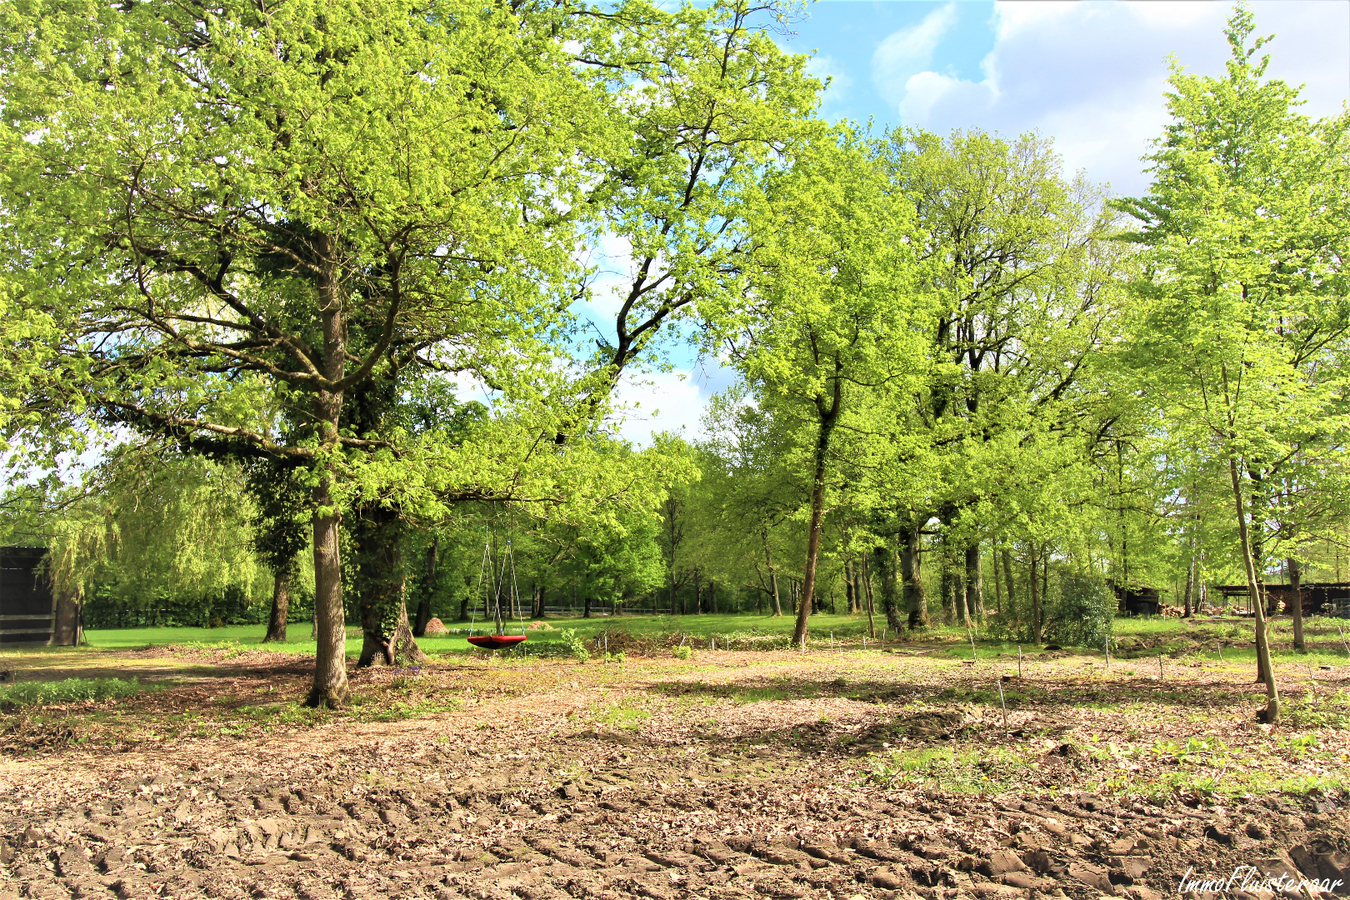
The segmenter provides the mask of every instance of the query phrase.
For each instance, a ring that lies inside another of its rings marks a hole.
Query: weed
[[[115,678],[96,678],[92,679],[74,678],[48,682],[25,682],[0,688],[0,709],[10,709],[28,706],[44,706],[65,703],[119,699],[133,696],[149,688],[140,684],[136,677],[126,680]]]
[[[617,702],[595,712],[595,721],[615,728],[633,731],[639,730],[644,722],[652,717],[652,712],[639,707],[621,702]]]
[[[674,648],[673,650],[673,654],[678,660],[687,661],[692,657],[692,649],[688,646],[682,645]]]
[[[584,639],[573,629],[561,629],[560,636],[561,642],[572,656],[580,662],[584,663],[590,659],[590,651],[586,648]]]
[[[1288,696],[1284,702],[1282,712],[1289,727],[1301,729],[1350,729],[1350,693],[1341,690],[1332,695],[1321,695],[1317,693],[1307,693],[1301,696]]]
[[[866,780],[884,787],[916,786],[955,793],[994,793],[1012,789],[1031,767],[1014,753],[1000,748],[985,748],[960,751],[950,748],[921,748],[872,755],[863,774]]]

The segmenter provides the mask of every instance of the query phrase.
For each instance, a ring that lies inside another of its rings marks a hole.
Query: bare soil
[[[1299,705],[1300,690],[1334,698],[1350,685],[1350,666],[1319,672],[1316,685],[1281,672],[1293,709],[1333,709],[1306,727],[1272,729],[1254,722],[1255,692],[1247,672],[1216,663],[1171,662],[1161,681],[1149,663],[1029,658],[1019,680],[1015,661],[963,663],[922,653],[699,653],[691,660],[635,659],[614,666],[561,660],[443,660],[417,671],[361,671],[352,677],[359,704],[348,714],[297,714],[294,703],[305,693],[305,659],[246,653],[226,660],[200,652],[171,659],[182,665],[168,687],[130,700],[0,716],[0,897],[479,898],[1173,897],[1189,871],[1194,878],[1228,878],[1241,865],[1272,874],[1350,882],[1350,819],[1345,795],[1337,785],[1350,753],[1350,734],[1333,707]]]

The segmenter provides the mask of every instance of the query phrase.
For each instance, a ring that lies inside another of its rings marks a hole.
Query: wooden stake
[[[1347,642],[1342,626],[1338,622],[1338,629],[1343,645],[1346,649],[1347,655],[1350,655],[1350,643]]]
[[[1005,731],[1009,729],[1008,715],[1004,693],[1002,687],[1002,678],[1000,677],[997,683],[1002,708]]]
[[[1019,680],[1023,679],[1023,656],[1020,644],[1018,647],[1018,674]]]
[[[1160,653],[1158,659],[1159,664],[1159,668],[1160,676],[1159,674],[1160,681],[1164,680],[1164,674],[1163,659]]]
[[[974,640],[973,630],[968,628],[968,635],[972,650],[972,663],[977,659],[976,648]]]

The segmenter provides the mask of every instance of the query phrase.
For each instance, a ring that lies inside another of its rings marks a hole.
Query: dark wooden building
[[[27,645],[74,646],[80,638],[79,610],[75,602],[56,603],[41,569],[46,552],[45,548],[21,547],[0,547],[0,646]]]
[[[1308,582],[1300,585],[1299,592],[1304,616],[1321,615],[1332,615],[1350,608],[1350,582],[1321,583],[1317,582]],[[1286,615],[1292,607],[1294,593],[1292,585],[1267,583],[1261,587],[1268,600],[1267,606],[1272,602],[1283,603]],[[1212,588],[1227,599],[1235,600],[1246,606],[1250,606],[1247,584],[1236,585],[1219,585]]]
[[[1158,591],[1150,587],[1140,587],[1138,588],[1116,588],[1115,592],[1119,600],[1118,613],[1134,616],[1152,616],[1160,614],[1162,605]]]

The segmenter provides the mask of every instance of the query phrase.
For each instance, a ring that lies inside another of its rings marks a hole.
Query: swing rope
[[[504,647],[511,647],[527,638],[519,596],[512,543],[509,538],[499,569],[491,555],[491,534],[485,537],[484,553],[480,566],[478,589],[483,599],[485,620],[491,618],[495,627],[495,632],[479,636],[473,634],[476,624],[476,603],[468,638],[470,643],[495,650]],[[520,619],[520,635],[508,636],[505,632],[505,620],[511,613],[503,614],[502,605],[503,594],[507,595],[507,603],[516,603],[516,613]],[[508,569],[510,580],[507,584]]]
[[[484,577],[488,567],[493,566],[490,554],[490,539],[485,536],[484,554],[480,564],[480,572],[475,593],[483,597],[484,601],[485,617],[487,612],[487,595],[483,592],[484,584]],[[473,636],[476,621],[477,607],[475,602],[471,608],[471,625],[468,635]]]
[[[506,567],[509,561],[511,576],[511,583],[510,598],[518,618],[522,636],[526,633],[523,617],[523,605],[520,601],[512,546],[512,542],[508,538],[507,547],[507,556],[503,563],[503,581]],[[499,627],[499,633],[504,633]]]

